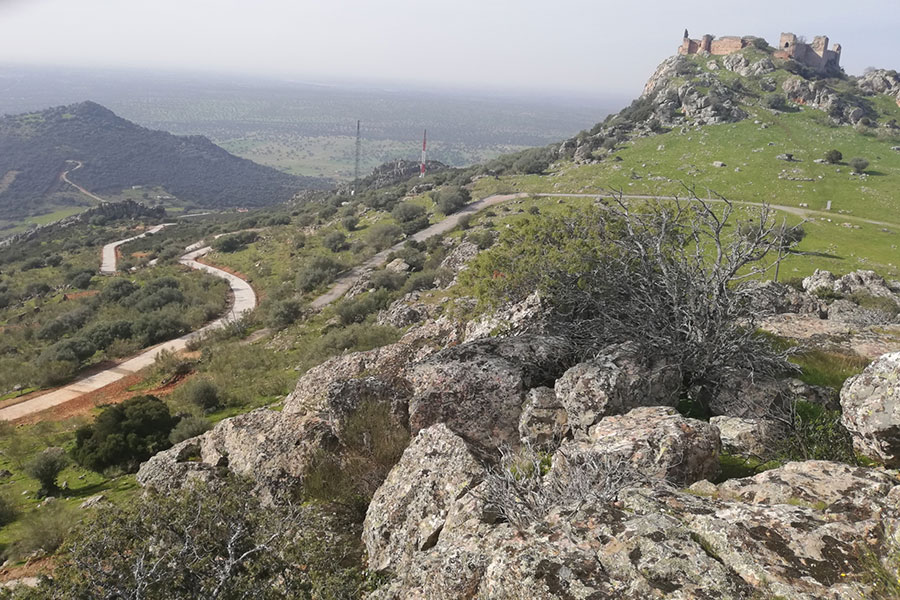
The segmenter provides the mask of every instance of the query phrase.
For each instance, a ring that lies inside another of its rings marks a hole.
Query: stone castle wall
[[[816,36],[811,44],[805,43],[792,33],[782,33],[778,47],[774,54],[774,58],[790,59],[802,64],[818,72],[824,72],[838,69],[840,65],[841,46],[837,43],[829,51],[828,46],[829,40],[827,36]],[[684,55],[691,55],[705,52],[711,55],[727,55],[732,54],[752,45],[754,37],[746,37],[730,36],[715,38],[708,34],[699,39],[690,39],[685,30],[685,35],[677,53]]]

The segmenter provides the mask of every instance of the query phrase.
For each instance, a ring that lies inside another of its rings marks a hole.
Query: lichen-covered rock
[[[535,336],[515,336],[506,338],[493,338],[475,341],[444,350],[407,369],[405,374],[412,386],[412,395],[409,405],[410,427],[413,434],[436,423],[444,423],[453,431],[469,442],[486,449],[496,448],[504,443],[517,446],[519,442],[518,425],[525,393],[530,389],[552,382],[564,368],[569,356],[569,346],[565,341],[556,338]]]
[[[900,467],[900,352],[894,352],[880,357],[874,361],[860,374],[847,379],[842,388],[840,396],[842,411],[842,422],[852,435],[854,447],[857,451],[872,459],[893,467]]]
[[[889,473],[882,470],[852,466],[847,464],[827,461],[802,461],[788,463],[780,468],[766,471],[752,477],[729,480],[718,485],[717,493],[720,498],[755,504],[791,504],[817,506],[822,512],[841,512],[849,510],[862,518],[878,518],[882,510],[889,508],[892,500],[887,496],[899,481]]]
[[[259,410],[223,420],[209,431],[158,454],[142,465],[138,473],[138,482],[144,486],[166,491],[180,488],[187,482],[197,478],[209,481],[226,472],[249,477],[255,482],[255,489],[264,503],[273,503],[284,493],[298,490],[321,454],[335,453],[339,447],[338,441],[328,424],[321,419],[299,414],[286,414],[264,409]]]
[[[709,401],[709,409],[712,414],[747,418],[764,418],[769,416],[787,414],[793,398],[786,380],[755,378],[747,373],[736,373],[732,378],[719,385]]]
[[[837,299],[829,305],[827,311],[828,319],[841,323],[845,323],[859,327],[865,327],[888,324],[893,321],[893,315],[883,311],[879,310],[866,309],[846,299]]]
[[[561,441],[568,430],[567,415],[566,411],[557,397],[553,389],[545,387],[538,387],[529,391],[526,396],[519,422],[519,434],[522,441],[535,446],[544,446]]]
[[[633,408],[643,406],[676,406],[678,399],[678,392],[681,382],[680,372],[664,363],[652,363],[636,344],[626,343],[611,346],[603,350],[598,357],[571,367],[555,383],[555,393],[567,412],[570,429],[577,434],[582,433],[603,417],[627,412]]]
[[[824,292],[834,292],[835,279],[834,275],[828,271],[816,269],[813,275],[808,276],[802,280],[803,289],[810,293],[814,294]]]
[[[464,241],[457,246],[450,253],[442,262],[439,269],[444,272],[435,280],[435,285],[440,288],[448,287],[456,281],[456,277],[466,266],[468,262],[478,255],[480,249],[475,243]]]
[[[420,301],[421,294],[417,292],[412,292],[393,302],[393,303],[385,309],[379,312],[376,318],[377,324],[403,328],[434,318],[441,312],[442,306],[434,304],[430,304]]]
[[[332,384],[375,373],[384,381],[399,377],[403,369],[411,363],[422,359],[459,340],[462,328],[460,324],[445,318],[430,321],[406,333],[398,342],[370,350],[341,355],[330,359],[311,369],[298,381],[293,392],[285,399],[283,413],[321,414],[327,406],[326,394]]]
[[[709,423],[681,416],[673,407],[644,407],[635,409],[624,415],[606,417],[589,429],[588,435],[562,444],[554,457],[549,478],[564,480],[569,477],[573,467],[590,456],[614,456],[626,461],[650,480],[662,480],[684,486],[699,480],[713,478],[719,471],[718,458],[721,446],[718,429]]]
[[[368,508],[363,527],[363,540],[368,551],[370,568],[377,570],[390,569],[399,573],[406,567],[415,553],[427,550],[437,544],[451,505],[476,484],[484,471],[461,438],[453,433],[443,423],[421,430],[404,452],[401,459],[375,494]]]
[[[546,332],[546,316],[549,310],[543,303],[539,294],[535,292],[522,301],[503,307],[495,312],[483,316],[467,323],[464,340],[468,341],[512,333],[522,333],[541,334]]]
[[[750,456],[765,459],[771,458],[785,441],[787,434],[787,429],[783,423],[769,419],[718,416],[710,418],[710,423],[718,428],[722,445],[723,452],[741,456]]]
[[[824,318],[826,314],[825,304],[812,294],[797,290],[790,286],[772,281],[754,282],[747,285],[753,289],[751,300],[755,314],[761,316],[789,313],[806,314],[813,314]]]
[[[333,382],[326,391],[325,417],[339,441],[346,443],[343,435],[347,427],[366,415],[381,414],[387,417],[390,427],[408,429],[408,405],[409,393],[408,384],[400,378],[388,380],[373,376]]]
[[[163,452],[158,453],[142,464],[139,469],[136,478],[139,485],[165,494],[179,489],[187,483],[195,481],[210,482],[217,479],[217,467],[199,461],[200,453],[200,443],[197,437],[184,441]]]

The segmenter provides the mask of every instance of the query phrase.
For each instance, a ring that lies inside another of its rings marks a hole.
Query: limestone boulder
[[[551,480],[566,481],[578,464],[591,457],[615,457],[627,462],[649,480],[664,481],[683,486],[699,480],[713,478],[719,471],[718,457],[721,447],[718,429],[709,423],[683,417],[672,407],[645,407],[634,409],[626,414],[606,417],[591,428],[586,436],[562,443],[554,458],[550,476]]]
[[[375,494],[368,508],[364,522],[362,538],[368,552],[370,569],[404,572],[416,553],[423,552],[436,545],[451,507],[481,479],[483,469],[464,441],[443,424],[437,424],[420,431]]]
[[[522,441],[533,446],[543,447],[560,442],[568,430],[567,414],[565,408],[558,399],[553,389],[545,387],[538,387],[529,391],[526,396],[519,422],[519,434]]]
[[[428,319],[436,318],[441,311],[440,305],[428,304],[420,300],[421,293],[413,292],[395,301],[385,309],[379,312],[376,318],[377,324],[402,328],[417,324]]]
[[[769,419],[720,416],[710,418],[710,424],[718,428],[722,445],[722,451],[729,454],[759,458],[765,460],[773,457],[784,443],[788,433],[786,428],[781,422]]]
[[[854,447],[857,451],[872,459],[894,468],[900,466],[900,351],[878,357],[860,374],[846,380],[841,390],[840,397],[842,412],[842,423],[852,435]]]
[[[678,393],[681,382],[679,371],[664,363],[650,361],[636,344],[626,343],[611,346],[605,349],[594,359],[576,365],[565,372],[555,383],[554,389],[557,397],[566,410],[569,426],[575,434],[584,433],[587,429],[605,416],[621,414],[639,406],[675,406],[678,401]]]
[[[436,423],[444,423],[456,434],[484,449],[493,449],[503,444],[517,446],[519,442],[518,424],[525,395],[530,389],[551,383],[564,369],[569,357],[569,345],[562,339],[538,336],[514,336],[506,338],[492,338],[470,342],[444,350],[410,367],[404,374],[413,389],[409,405],[410,430],[413,434]]]

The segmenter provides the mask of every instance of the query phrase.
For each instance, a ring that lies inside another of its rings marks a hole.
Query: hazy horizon
[[[326,83],[347,82],[494,93],[602,96],[635,96],[656,65],[674,52],[686,27],[694,38],[707,32],[716,35],[759,35],[773,43],[782,30],[808,36],[824,34],[843,46],[842,64],[849,74],[859,74],[867,66],[898,68],[888,61],[900,55],[900,6],[865,0],[849,5],[833,0],[797,5],[765,0],[720,8],[697,0],[674,3],[655,0],[624,6],[603,1],[563,0],[550,7],[536,0],[499,0],[489,3],[461,0],[450,5],[430,5],[409,0],[386,0],[376,3],[353,0],[326,3],[265,0],[250,5],[236,0],[177,2],[173,0],[118,2],[110,0],[0,0],[0,62],[11,64],[110,69],[251,76],[283,80]]]

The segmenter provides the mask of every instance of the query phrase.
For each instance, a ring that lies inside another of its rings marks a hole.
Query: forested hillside
[[[70,172],[69,180],[96,194],[113,193],[133,186],[160,187],[183,202],[205,207],[259,206],[286,201],[301,189],[327,187],[327,180],[294,176],[234,156],[201,136],[181,137],[137,126],[92,101],[0,119],[0,217],[9,219],[34,212],[35,206],[46,202],[49,195],[57,191],[67,192],[76,201],[82,200],[81,194],[60,179],[61,174],[81,162],[83,166]]]

